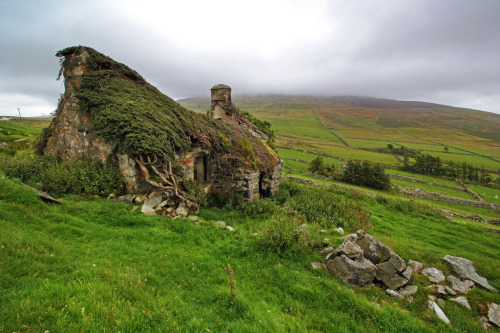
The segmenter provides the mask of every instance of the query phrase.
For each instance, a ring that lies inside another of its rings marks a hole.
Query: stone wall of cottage
[[[85,65],[85,61],[89,53],[82,48],[73,55],[68,56],[64,63],[64,72],[65,92],[50,129],[50,135],[43,150],[44,154],[54,155],[64,159],[72,159],[84,156],[97,159],[104,163],[111,162],[115,163],[119,168],[124,180],[127,192],[132,193],[139,190],[139,186],[140,174],[135,161],[127,155],[118,154],[114,153],[116,147],[116,143],[106,143],[94,134],[90,122],[90,115],[79,107],[78,100],[75,96],[75,89],[79,88],[82,77],[88,71]]]

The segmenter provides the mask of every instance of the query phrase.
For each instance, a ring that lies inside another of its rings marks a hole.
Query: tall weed
[[[318,224],[326,228],[337,227],[350,227],[356,230],[360,228],[368,229],[370,225],[370,213],[366,212],[359,202],[361,197],[351,194],[342,193],[332,187],[327,188],[317,187],[313,187],[297,183],[290,180],[283,180],[275,199],[280,203],[286,202],[286,205],[304,216],[306,220],[310,223]]]
[[[40,187],[43,190],[55,195],[85,193],[91,195],[95,195],[106,196],[112,193],[122,193],[123,187],[120,173],[115,166],[108,164],[104,164],[97,160],[85,158],[59,162],[54,156],[42,156],[20,152],[13,156],[8,156],[0,162],[0,167],[9,178],[17,178],[24,182]]]

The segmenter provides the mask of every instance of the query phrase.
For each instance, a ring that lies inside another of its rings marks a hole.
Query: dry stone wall
[[[426,199],[448,202],[476,207],[498,210],[500,210],[500,205],[496,204],[478,201],[459,198],[438,193],[425,191],[418,188],[411,188],[399,186],[399,190],[400,190],[402,194],[415,197]]]

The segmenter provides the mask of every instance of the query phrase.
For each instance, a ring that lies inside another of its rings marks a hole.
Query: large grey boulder
[[[447,280],[450,284],[452,289],[456,291],[457,292],[464,294],[466,293],[475,286],[475,282],[468,280],[463,280],[463,281],[456,277],[451,275],[447,277]]]
[[[342,254],[336,257],[332,260],[327,263],[327,269],[332,273],[339,276],[343,279],[344,283],[352,285],[361,286],[366,286],[371,285],[375,277],[376,273],[376,268],[368,259],[353,260],[349,258],[346,255]]]
[[[423,270],[422,269],[422,274],[428,276],[429,280],[434,283],[438,283],[444,281],[445,279],[443,272],[435,268],[427,268]]]
[[[488,320],[495,325],[495,326],[500,327],[500,305],[493,303],[492,303],[489,308],[488,315]]]
[[[490,291],[496,291],[496,288],[490,286],[486,278],[479,276],[474,267],[473,262],[465,258],[446,255],[443,259],[451,265],[454,270],[460,278],[465,279],[471,280],[480,286]]]

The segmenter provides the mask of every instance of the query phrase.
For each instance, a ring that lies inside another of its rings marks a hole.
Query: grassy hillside
[[[136,331],[154,330],[183,331],[336,331],[341,332],[364,331],[397,332],[449,330],[459,332],[480,330],[476,324],[477,310],[465,311],[449,301],[445,309],[454,326],[448,328],[424,308],[426,279],[418,277],[416,282],[420,289],[413,303],[392,299],[381,288],[363,289],[346,287],[339,279],[322,270],[312,270],[309,263],[320,260],[316,250],[305,247],[293,247],[283,252],[264,247],[260,236],[273,220],[269,215],[253,215],[232,209],[204,209],[198,215],[204,219],[196,223],[186,219],[169,220],[163,217],[146,217],[131,205],[99,199],[87,199],[77,196],[62,197],[63,204],[54,206],[41,201],[35,193],[22,187],[18,182],[0,177],[0,239],[2,259],[0,263],[0,327],[2,331]],[[500,287],[500,249],[496,235],[478,228],[476,224],[459,224],[446,220],[416,204],[374,199],[363,195],[360,203],[372,212],[372,234],[390,246],[406,260],[411,258],[450,272],[440,258],[446,254],[464,256],[474,261],[477,269],[496,287]],[[485,301],[500,302],[499,294],[476,289],[467,295],[473,307]],[[229,263],[236,283],[234,297],[228,284],[229,274],[223,269]],[[324,235],[333,246],[339,244],[343,239],[329,229]],[[216,227],[216,220],[225,220],[236,229],[235,233]],[[348,198],[341,192],[336,192],[337,196]]]
[[[0,120],[0,148],[4,153],[13,154],[20,149],[33,149],[38,140],[43,128],[47,127],[50,124],[51,118],[33,117],[28,118],[6,117],[0,117],[1,118],[6,118],[9,120]]]
[[[309,145],[311,151],[324,151],[336,156],[348,156],[388,164],[397,165],[397,159],[388,160],[380,154],[358,157],[358,154],[350,152],[351,149],[362,149],[387,148],[388,143],[398,147],[404,147],[439,157],[446,161],[464,162],[496,172],[500,169],[500,115],[480,111],[420,102],[408,102],[362,97],[323,97],[297,96],[236,96],[232,99],[238,107],[272,123],[277,130],[278,144],[305,149],[299,146]],[[180,103],[190,109],[201,111],[209,107],[209,99],[205,98],[182,99]]]
[[[446,218],[439,210],[445,209],[464,215],[477,214],[486,219],[500,219],[500,212],[490,209],[404,197],[397,190],[380,191],[307,176],[309,163],[322,153],[326,164],[341,167],[338,157],[369,160],[395,166],[400,163],[397,157],[344,145],[348,137],[337,138],[315,110],[306,106],[307,101],[297,98],[301,108],[291,108],[293,100],[278,101],[275,109],[248,108],[260,118],[273,122],[279,130],[278,154],[293,171],[284,168],[283,176],[301,177],[325,185],[340,185],[340,187],[312,187],[284,179],[277,197],[238,206],[228,203],[222,208],[201,208],[197,218],[170,219],[162,216],[146,216],[139,211],[141,207],[90,196],[67,195],[60,197],[61,206],[43,202],[36,193],[22,186],[19,180],[7,178],[0,170],[0,332],[118,331],[129,332],[155,331],[268,332],[479,332],[480,306],[486,302],[500,303],[500,293],[476,288],[466,295],[473,310],[466,310],[447,300],[443,309],[452,322],[450,327],[425,308],[430,282],[423,275],[417,275],[414,283],[420,288],[411,302],[390,298],[382,288],[351,288],[323,269],[311,269],[311,262],[322,261],[317,244],[323,242],[336,247],[345,239],[333,229],[341,225],[350,234],[362,226],[406,260],[413,259],[444,271],[446,276],[453,273],[441,258],[447,254],[464,257],[473,261],[480,275],[486,277],[491,285],[500,290],[500,246],[498,234],[482,228],[500,229],[500,227],[460,217]],[[454,180],[421,175],[390,169],[388,173],[436,183],[432,185],[393,179],[393,185],[416,186],[425,190],[466,198],[474,198],[465,192],[436,185],[460,187]],[[440,136],[425,137],[425,129],[397,129],[403,142],[433,146]],[[26,125],[10,122],[8,131],[34,142],[41,130]],[[466,184],[488,202],[499,203],[500,189]],[[385,136],[377,137],[377,130],[366,127],[367,137],[354,140],[380,139],[390,142],[391,128],[381,129]],[[293,232],[307,223],[308,242],[297,238]],[[224,221],[234,228],[234,233],[218,226],[217,221]],[[458,152],[466,144],[455,139],[453,147]],[[8,155],[0,151],[0,169]],[[467,142],[481,142],[477,136]],[[275,103],[265,98],[262,103]],[[457,158],[467,155],[453,154]]]

